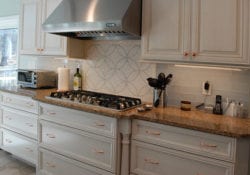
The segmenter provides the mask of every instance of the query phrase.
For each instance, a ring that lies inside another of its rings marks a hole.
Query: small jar
[[[180,109],[186,111],[190,111],[191,109],[191,102],[189,101],[181,101],[181,104]]]

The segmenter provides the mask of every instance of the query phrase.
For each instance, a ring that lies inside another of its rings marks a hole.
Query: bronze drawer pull
[[[57,166],[53,164],[54,163],[46,162],[46,165],[51,168],[55,168]]]
[[[56,115],[56,112],[50,111],[46,111],[46,114],[49,115]]]
[[[219,146],[215,144],[210,144],[202,142],[200,142],[200,146],[202,147],[211,148],[217,148]]]
[[[101,122],[94,122],[95,124],[95,126],[100,126],[104,127],[105,125],[105,123]]]
[[[144,158],[144,161],[147,163],[155,165],[159,165],[161,163],[159,161],[147,158]]]
[[[45,135],[49,138],[55,138],[57,137],[53,134],[46,133],[48,134]]]
[[[104,154],[104,151],[103,150],[99,150],[94,148],[93,150],[92,148],[92,152],[99,154]]]
[[[146,130],[146,133],[150,135],[154,135],[158,136],[162,134],[158,131],[154,131]]]

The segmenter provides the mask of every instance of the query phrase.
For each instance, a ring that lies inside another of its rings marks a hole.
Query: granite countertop
[[[152,110],[143,112],[139,112],[135,109],[124,111],[123,112],[107,109],[101,107],[88,105],[84,105],[75,103],[70,103],[52,100],[44,97],[49,95],[51,91],[55,91],[55,89],[50,89],[46,90],[41,89],[37,90],[29,89],[24,89],[12,87],[13,88],[4,88],[0,87],[0,91],[14,93],[20,95],[29,96],[38,101],[50,104],[52,104],[69,108],[103,115],[118,118],[122,118],[139,119],[158,123],[191,129],[221,135],[238,138],[241,137],[250,137],[250,118],[238,118],[226,116],[216,115],[207,113],[193,109],[192,111],[183,111],[176,107],[158,108],[153,108]]]

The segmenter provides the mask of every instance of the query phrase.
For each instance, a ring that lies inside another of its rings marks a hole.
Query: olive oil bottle
[[[80,69],[79,66],[76,70],[76,73],[74,74],[73,83],[73,90],[81,90],[82,88],[82,75],[80,73]]]

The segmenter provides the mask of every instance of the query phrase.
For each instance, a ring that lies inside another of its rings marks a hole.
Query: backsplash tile
[[[249,79],[250,75],[250,71],[244,71],[236,72],[238,71],[219,70],[215,70],[195,68],[189,68],[177,67],[169,65],[157,65],[157,73],[163,72],[167,74],[170,73],[174,74],[172,83],[167,87],[168,101],[169,105],[179,106],[181,100],[189,100],[195,105],[202,103],[206,100],[206,104],[215,104],[215,95],[222,95],[224,102],[227,97],[236,101],[237,102],[243,102],[246,109],[249,105],[250,89],[250,83]],[[212,86],[212,95],[205,98],[205,96],[201,94],[202,90],[202,82],[209,81]]]
[[[145,102],[146,101],[152,102],[152,90],[147,84],[147,78],[155,75],[156,72],[154,64],[142,63],[137,62],[139,59],[141,51],[140,50],[140,41],[111,41],[107,42],[101,41],[86,41],[85,44],[86,48],[85,49],[86,60],[83,61],[82,67],[86,78],[84,82],[84,88],[88,90],[92,90],[109,93],[113,93],[118,95],[122,95],[142,98]]]
[[[80,64],[83,77],[83,87],[85,90],[96,91],[106,93],[110,93],[114,94],[141,98],[143,101],[152,102],[152,90],[147,84],[147,78],[150,77],[155,76],[156,72],[156,64],[141,63],[137,62],[140,56],[140,41],[85,41],[85,59],[69,59],[67,66],[71,69],[71,78],[73,78],[73,75],[78,64]],[[56,71],[58,67],[63,67],[63,60],[59,58],[39,57],[35,58],[29,57],[24,57],[19,59],[21,63],[19,68],[32,68],[52,70]],[[71,82],[70,86],[72,89],[72,79],[69,81]]]

